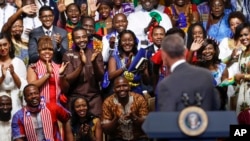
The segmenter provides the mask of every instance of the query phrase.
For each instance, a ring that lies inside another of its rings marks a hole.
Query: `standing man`
[[[135,34],[138,39],[139,39],[138,48],[144,48],[151,44],[151,39],[150,39],[152,27],[156,26],[157,25],[162,25],[160,26],[164,27],[165,31],[166,31],[173,26],[172,25],[170,18],[167,15],[160,11],[154,8],[158,5],[159,0],[140,0],[142,8],[136,12],[130,14],[127,19],[128,19],[128,25],[127,29],[132,30]]]
[[[191,105],[196,105],[198,101],[201,101],[200,107],[207,111],[214,110],[218,110],[220,106],[219,94],[216,90],[213,84],[213,78],[210,71],[186,63],[185,58],[185,47],[184,40],[178,35],[167,35],[163,40],[161,46],[162,50],[162,54],[163,64],[170,68],[170,75],[162,80],[159,84],[157,90],[158,94],[158,98],[157,107],[159,111],[180,111],[185,108],[185,104],[181,101],[184,97],[184,96],[188,97],[188,103]]]
[[[0,136],[1,134],[0,139],[2,141],[11,141],[11,117],[12,105],[12,101],[10,96],[4,92],[1,92],[0,95],[0,116],[1,114],[0,119]]]
[[[115,15],[112,20],[113,30],[113,31],[108,34],[104,36],[103,35],[102,43],[103,41],[103,46],[102,55],[105,63],[108,63],[109,57],[112,55],[113,51],[117,50],[118,40],[119,33],[127,29],[128,21],[126,15],[122,13],[119,13]]]
[[[72,50],[70,50],[64,54],[63,58],[63,62],[69,62],[69,63],[65,71],[61,74],[60,79],[61,83],[61,87],[64,92],[68,97],[70,103],[72,99],[78,96],[83,96],[88,100],[90,107],[90,112],[96,115],[101,115],[101,111],[102,103],[100,86],[99,84],[103,77],[104,71],[104,65],[102,56],[100,50],[87,47],[88,40],[88,36],[86,30],[81,27],[75,27],[72,32],[72,36],[75,46]]]
[[[102,125],[104,132],[109,135],[111,141],[127,141],[131,140],[136,141],[146,141],[148,140],[141,128],[143,122],[148,114],[148,108],[147,103],[143,96],[139,94],[132,92],[131,91],[129,83],[127,79],[121,76],[120,76],[115,79],[114,84],[114,94],[105,99],[104,103],[103,104]]]
[[[28,84],[23,91],[25,100],[28,105],[17,111],[12,120],[12,136],[14,141],[58,141],[60,140],[73,141],[73,135],[71,130],[70,121],[70,113],[61,106],[53,103],[45,104],[43,96],[41,97],[37,86],[33,84]],[[63,139],[59,132],[58,120],[63,123],[63,127],[65,135],[65,139]]]
[[[54,14],[52,9],[48,6],[42,6],[39,10],[39,18],[42,23],[42,26],[39,27],[32,30],[29,35],[29,46],[28,50],[29,56],[29,63],[34,63],[39,59],[37,47],[38,45],[38,40],[42,35],[46,35],[51,36],[51,37],[53,41],[54,52],[53,61],[58,64],[60,64],[62,61],[62,57],[68,48],[68,42],[67,35],[67,31],[61,28],[54,26],[53,27]]]

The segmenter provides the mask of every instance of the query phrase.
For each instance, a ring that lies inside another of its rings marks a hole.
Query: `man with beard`
[[[146,141],[148,140],[141,128],[142,124],[144,121],[148,113],[148,110],[147,103],[142,95],[132,92],[131,91],[129,83],[127,79],[121,76],[117,78],[116,78],[114,82],[114,89],[113,87],[114,94],[105,99],[104,103],[103,103],[102,126],[104,131],[110,138],[110,140],[115,141],[127,140],[140,141]]]
[[[0,119],[0,136],[1,134],[0,139],[2,141],[11,141],[11,115],[12,105],[12,101],[10,96],[4,93],[0,93],[0,116],[1,114]]]
[[[99,84],[103,77],[104,71],[104,65],[102,56],[100,50],[87,47],[88,40],[88,36],[86,30],[81,27],[75,27],[72,32],[72,36],[75,46],[72,50],[70,50],[64,54],[63,59],[63,63],[69,62],[65,71],[60,74],[61,87],[63,91],[67,96],[69,105],[72,99],[80,95],[84,97],[88,100],[90,107],[90,112],[96,115],[101,115],[101,104],[102,106],[101,92]]]
[[[16,8],[8,3],[7,4],[5,0],[0,0],[0,18],[1,16],[0,21],[0,30],[1,30],[3,25],[7,22],[8,18],[13,15],[16,11]]]
[[[151,29],[156,25],[161,25],[165,30],[166,31],[173,26],[172,25],[170,18],[165,14],[160,11],[159,11],[154,7],[157,5],[157,1],[155,0],[140,0],[142,8],[138,11],[130,14],[127,19],[128,19],[128,25],[127,29],[132,30],[135,34],[138,39],[139,39],[138,48],[139,48],[143,47],[144,48],[151,44],[150,37]]]
[[[28,65],[28,41],[22,38],[21,36],[23,32],[23,20],[21,17],[22,14],[31,15],[35,13],[36,13],[37,8],[34,3],[29,5],[26,5],[18,9],[16,13],[12,15],[4,25],[3,24],[2,31],[0,32],[5,32],[10,33],[12,42],[15,47],[15,56],[23,60],[26,66]]]
[[[53,11],[50,6],[42,6],[39,10],[39,18],[42,23],[42,26],[40,26],[32,30],[29,35],[30,39],[29,40],[29,46],[28,50],[29,56],[29,63],[34,63],[39,59],[37,47],[38,45],[38,40],[42,35],[46,35],[51,37],[53,42],[54,53],[53,57],[53,61],[58,64],[61,64],[63,54],[67,51],[68,47],[68,44],[67,31],[63,29],[53,25],[54,16]]]
[[[45,104],[44,97],[40,97],[40,94],[37,86],[33,84],[29,84],[23,89],[24,94],[24,98],[27,104],[27,105],[18,111],[13,117],[11,125],[12,129],[12,136],[14,141],[43,141],[45,140],[56,141],[60,140],[73,141],[73,137],[70,125],[70,113],[61,106],[56,104],[49,103]],[[64,134],[65,138],[63,139],[59,132],[58,120],[63,123]]]

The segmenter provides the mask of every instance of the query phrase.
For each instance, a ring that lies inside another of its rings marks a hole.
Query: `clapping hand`
[[[97,11],[98,7],[99,9],[100,4],[99,2],[97,6],[97,0],[90,0],[88,4],[91,12],[93,12]]]
[[[59,12],[61,13],[65,11],[66,10],[66,6],[64,0],[59,0],[57,3],[57,7]]]
[[[91,62],[92,62],[96,59],[97,55],[101,52],[99,50],[95,50],[91,57]]]
[[[15,67],[11,64],[10,63],[8,70],[9,68],[9,71],[11,75],[15,73],[14,68]]]
[[[62,39],[62,38],[60,34],[58,33],[57,33],[53,35],[53,39],[57,44],[58,46],[56,47],[60,48],[61,46],[60,47]]]
[[[2,77],[5,78],[6,74],[8,68],[6,67],[4,67],[3,63],[1,66]]]
[[[48,60],[47,59],[46,64],[47,73],[50,75],[52,71],[52,65],[50,61]]]
[[[66,68],[69,63],[69,61],[67,62],[62,62],[62,63],[59,69],[59,75],[62,75],[64,72]]]
[[[204,41],[203,39],[199,38],[200,39],[195,39],[192,44],[190,50],[190,51],[194,51],[192,52],[199,50],[202,45]]]
[[[126,68],[130,68],[129,67],[132,61],[133,54],[132,51],[129,55],[128,59],[125,61]]]
[[[90,125],[89,125],[85,123],[86,124],[82,124],[79,131],[80,131],[80,134],[85,135],[87,135],[88,134],[90,129]]]
[[[87,59],[83,49],[80,49],[80,53],[79,51],[80,55],[80,56],[82,63],[86,64]]]

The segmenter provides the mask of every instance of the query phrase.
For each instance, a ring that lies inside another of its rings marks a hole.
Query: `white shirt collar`
[[[187,61],[184,59],[182,59],[177,61],[171,66],[170,71],[171,72],[173,72],[176,67],[181,64]]]
[[[154,43],[153,47],[154,45],[154,51],[156,52],[161,48],[158,48]]]
[[[44,33],[46,33],[46,31],[51,31],[50,34],[52,35],[53,28],[53,24],[49,29],[49,30],[45,28],[42,26]]]

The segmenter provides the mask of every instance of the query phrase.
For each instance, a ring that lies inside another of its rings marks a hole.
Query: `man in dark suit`
[[[182,110],[186,106],[194,105],[198,105],[205,110],[209,111],[214,110],[218,110],[220,105],[219,95],[215,88],[213,84],[213,78],[211,74],[208,70],[191,65],[185,62],[185,47],[184,40],[178,35],[167,35],[163,40],[161,46],[162,50],[162,54],[163,64],[167,66],[170,70],[171,74],[160,82],[157,88],[158,94],[158,98],[157,107],[159,111],[178,111]]]
[[[32,30],[29,35],[29,46],[28,50],[29,56],[29,63],[35,63],[38,59],[38,49],[37,51],[38,40],[42,35],[46,35],[51,36],[53,42],[54,52],[53,61],[56,63],[60,64],[62,61],[62,57],[68,48],[68,42],[67,35],[67,31],[58,27],[54,26],[53,25],[54,16],[53,11],[50,6],[42,6],[39,10],[39,18],[42,23],[42,26],[39,27]]]

